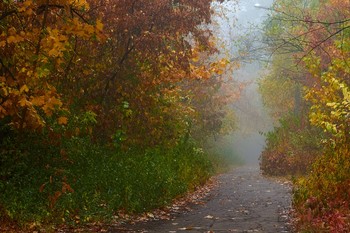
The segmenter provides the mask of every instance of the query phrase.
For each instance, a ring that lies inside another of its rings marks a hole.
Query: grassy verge
[[[0,159],[0,216],[2,220],[16,224],[23,229],[33,226],[42,227],[46,225],[68,225],[73,226],[90,222],[108,222],[118,210],[130,213],[137,213],[147,211],[168,204],[171,200],[204,183],[214,172],[213,162],[208,155],[191,143],[182,144],[172,148],[132,149],[122,152],[109,147],[93,144],[86,138],[75,138],[67,139],[56,145],[45,144],[42,138],[28,137],[25,143],[18,145],[9,140],[2,143]]]

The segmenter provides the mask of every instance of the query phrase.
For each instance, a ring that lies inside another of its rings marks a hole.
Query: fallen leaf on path
[[[192,227],[185,227],[177,229],[179,230],[186,231],[187,230],[191,230],[194,228]]]
[[[195,191],[177,199],[169,206],[149,212],[144,213],[136,215],[130,215],[121,209],[114,217],[113,225],[113,229],[117,229],[121,226],[125,224],[134,224],[140,222],[145,222],[159,220],[170,220],[174,214],[185,212],[188,212],[192,210],[189,206],[191,204],[196,204],[194,205],[203,204],[207,202],[204,198],[208,197],[212,189],[218,185],[218,181],[216,177],[212,177],[204,186],[197,187]],[[190,230],[196,228],[190,227],[182,228],[178,230]],[[173,223],[174,226],[179,223]],[[215,218],[212,215],[211,218]]]

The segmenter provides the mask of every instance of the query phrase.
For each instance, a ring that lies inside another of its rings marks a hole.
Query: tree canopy
[[[295,125],[289,123],[280,125],[275,132],[270,135],[269,146],[263,154],[262,160],[267,173],[269,169],[273,170],[272,163],[278,160],[285,167],[284,172],[303,161],[310,166],[307,170],[311,170],[306,177],[301,178],[295,183],[294,202],[298,219],[297,225],[302,230],[337,232],[347,232],[350,226],[348,204],[349,200],[345,190],[349,190],[349,122],[349,88],[350,82],[349,69],[350,1],[300,1],[278,0],[274,4],[266,31],[267,40],[274,54],[272,62],[273,67],[282,62],[276,58],[286,54],[293,59],[286,67],[291,67],[298,72],[292,73],[290,79],[303,86],[304,110],[299,117],[302,124]],[[271,79],[270,75],[275,76],[275,80],[270,85],[278,85],[284,77],[280,73],[276,75],[274,68],[272,73],[264,79],[264,92]],[[270,104],[277,100],[263,93]],[[280,132],[284,132],[288,140],[279,139]],[[309,154],[316,154],[310,164]],[[290,91],[289,87],[280,86]],[[283,119],[290,119],[284,115]],[[298,157],[298,160],[292,159]],[[307,119],[306,123],[303,119]]]

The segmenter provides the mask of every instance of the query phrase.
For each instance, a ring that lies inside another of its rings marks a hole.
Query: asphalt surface
[[[203,201],[200,205],[189,204],[189,211],[173,214],[170,220],[164,220],[150,221],[126,225],[121,228],[111,228],[108,232],[130,232],[179,233],[227,232],[264,232],[268,233],[289,232],[289,222],[288,213],[291,203],[291,187],[289,182],[281,180],[264,177],[261,175],[258,167],[238,167],[229,172],[218,177],[218,184]]]

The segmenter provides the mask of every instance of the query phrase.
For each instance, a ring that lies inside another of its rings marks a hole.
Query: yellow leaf
[[[26,7],[28,7],[33,4],[33,1],[29,0],[25,1],[24,1],[23,5]]]
[[[37,97],[32,97],[31,101],[33,104],[33,105],[37,106],[41,106],[45,104],[45,98],[44,96],[41,96]]]
[[[53,96],[53,97],[50,98],[49,103],[50,104],[52,108],[59,107],[63,106],[62,105],[62,102],[60,100]]]
[[[192,58],[192,61],[195,62],[195,63],[199,61],[199,58],[200,57],[196,56]]]
[[[62,125],[66,125],[68,122],[68,121],[67,117],[59,117],[58,120],[58,124]]]
[[[35,12],[30,8],[26,10],[25,14],[30,15],[31,15]]]
[[[24,96],[20,101],[17,102],[19,103],[21,107],[29,106],[32,104],[28,101],[27,100]]]
[[[7,41],[10,45],[10,43],[16,43],[17,41],[16,37],[11,35],[11,37],[10,35],[7,39]]]
[[[85,27],[86,31],[90,34],[93,34],[94,32],[94,28],[92,26],[88,25]]]
[[[217,71],[216,69],[216,73],[219,75],[222,75],[223,74],[223,70],[219,69]]]
[[[56,49],[58,48],[54,48],[52,49],[48,52],[49,56],[50,56],[54,57],[59,56],[60,52]]]
[[[9,96],[7,95],[9,94],[7,89],[4,87],[1,89],[0,90],[1,95],[5,96]]]
[[[29,88],[25,85],[23,85],[20,89],[20,93],[27,92],[29,91]]]
[[[18,13],[19,11],[20,13],[25,11],[26,9],[26,7],[22,7],[18,9]]]
[[[102,31],[103,29],[103,25],[100,20],[97,20],[96,24],[96,28],[98,31]]]

